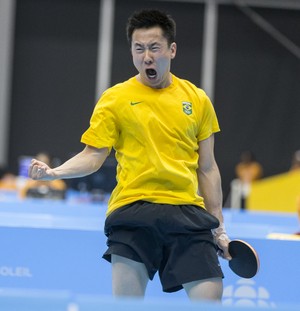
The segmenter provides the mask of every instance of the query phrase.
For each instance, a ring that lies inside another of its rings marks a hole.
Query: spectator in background
[[[299,170],[300,168],[300,150],[297,150],[293,155],[291,164],[290,171]]]
[[[246,183],[250,183],[255,180],[260,179],[263,175],[263,169],[260,163],[258,163],[253,152],[249,151],[245,151],[241,153],[240,162],[236,165],[235,170],[236,175],[242,182]]]
[[[0,168],[0,190],[16,190],[17,188],[16,176],[8,169],[4,167],[2,168]]]
[[[250,192],[250,187],[252,182],[259,179],[263,177],[263,169],[260,163],[256,159],[254,153],[250,151],[245,151],[241,153],[240,162],[236,165],[235,169],[235,173],[237,178],[232,181],[231,186],[231,207],[245,209],[245,202]]]
[[[66,198],[65,197],[65,192],[67,188],[66,184],[63,180],[59,180],[45,181],[28,179],[25,184],[20,190],[20,194],[21,198],[31,197],[34,198],[62,199]],[[36,155],[37,160],[47,163],[47,165],[51,165],[51,158],[47,152],[41,152]]]

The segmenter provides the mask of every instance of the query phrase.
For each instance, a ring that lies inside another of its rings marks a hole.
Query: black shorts
[[[219,262],[211,229],[219,227],[219,220],[210,214],[203,208],[191,205],[179,205],[157,204],[141,201],[139,201],[118,209],[108,216],[105,223],[105,234],[108,236],[107,243],[108,248],[102,257],[111,262],[111,254],[122,256],[145,264],[151,281],[158,270],[159,275],[164,292],[174,292],[183,288],[182,284],[194,281],[218,277],[223,278],[223,274]]]

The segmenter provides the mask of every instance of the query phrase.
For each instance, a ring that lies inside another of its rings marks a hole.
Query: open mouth
[[[155,69],[146,69],[146,74],[149,79],[155,79],[157,75],[157,73]]]

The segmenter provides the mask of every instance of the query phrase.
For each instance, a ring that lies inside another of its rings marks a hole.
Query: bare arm
[[[216,239],[217,244],[221,248],[222,252],[221,256],[227,259],[231,259],[231,258],[228,252],[228,247],[229,239],[226,234],[222,210],[222,196],[221,179],[219,170],[215,159],[214,152],[214,134],[205,140],[199,142],[199,160],[198,175],[199,191],[201,196],[203,196],[205,204],[207,211],[213,215],[218,219],[220,223],[220,227],[212,231]]]
[[[44,180],[65,179],[81,177],[88,175],[96,171],[101,167],[108,155],[108,148],[98,149],[90,146],[86,146],[82,151],[61,165],[55,168],[51,168],[44,163],[35,159],[32,160],[29,170],[29,177],[35,180]]]

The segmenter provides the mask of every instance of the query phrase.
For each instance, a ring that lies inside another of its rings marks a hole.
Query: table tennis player
[[[226,233],[222,212],[222,201],[221,178],[214,154],[214,134],[220,130],[216,114],[212,104],[205,92],[188,81],[175,76],[170,70],[172,61],[178,52],[175,40],[176,26],[172,16],[157,10],[142,10],[133,14],[128,21],[126,29],[134,66],[137,70],[137,75],[106,90],[102,95],[94,109],[88,129],[82,134],[81,142],[86,145],[82,151],[58,167],[51,168],[42,162],[33,159],[29,171],[29,177],[38,180],[66,179],[85,176],[94,172],[100,168],[112,149],[116,151],[117,167],[117,185],[113,191],[108,205],[107,216],[104,229],[107,236],[107,250],[102,257],[112,264],[112,294],[117,297],[144,297],[149,280],[158,272],[163,291],[172,292],[184,289],[191,300],[221,301],[223,286],[223,275],[216,250],[216,243],[223,258],[231,259],[228,250],[229,239]]]

